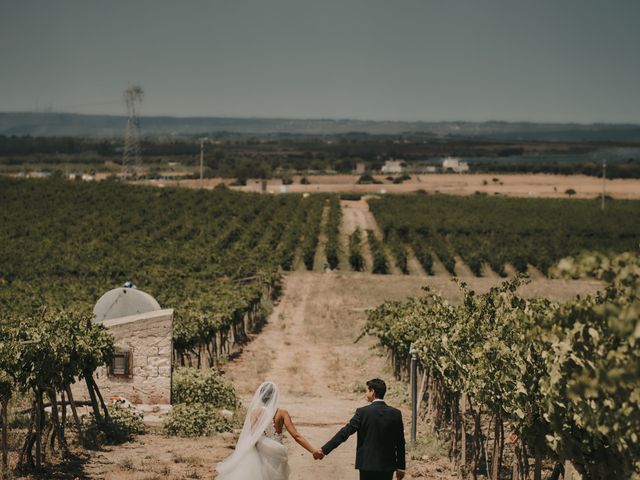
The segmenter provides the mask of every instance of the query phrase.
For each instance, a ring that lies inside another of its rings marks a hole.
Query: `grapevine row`
[[[355,271],[363,271],[365,267],[364,259],[362,253],[362,235],[361,231],[358,226],[352,233],[349,237],[349,261],[351,268]]]
[[[328,265],[331,269],[335,269],[339,266],[340,246],[339,233],[342,216],[339,197],[335,196],[332,196],[329,201],[329,211],[325,231],[327,239],[325,250]]]
[[[377,274],[385,274],[389,273],[389,263],[382,243],[376,236],[372,230],[368,229],[367,234],[368,243],[370,247],[372,256],[372,273]]]
[[[531,469],[535,478],[540,478],[540,468],[544,459],[567,463],[587,480],[627,479],[640,472],[640,396],[640,347],[640,258],[636,255],[624,254],[611,261],[597,263],[592,256],[582,259],[590,271],[611,282],[606,290],[597,296],[578,297],[572,302],[562,304],[541,299],[525,299],[515,292],[522,281],[516,278],[479,296],[461,283],[462,304],[454,305],[429,290],[424,298],[382,304],[369,315],[366,331],[378,337],[381,344],[391,350],[396,373],[404,377],[411,353],[415,352],[422,370],[426,401],[426,416],[437,431],[449,437],[450,455],[455,469],[476,479],[479,471],[487,470],[490,479],[498,480],[501,476],[505,448],[511,451],[513,479],[526,480]],[[560,266],[575,268],[576,262],[564,261]]]
[[[32,313],[43,306],[89,311],[96,299],[107,290],[128,281],[153,294],[161,304],[175,308],[174,341],[178,363],[212,364],[221,355],[228,353],[234,343],[242,342],[253,329],[264,320],[268,300],[277,289],[278,266],[291,267],[296,249],[305,235],[311,245],[311,236],[319,227],[322,201],[297,195],[268,196],[219,190],[207,191],[135,187],[114,183],[74,183],[57,180],[30,181],[1,178],[0,186],[0,309],[13,318]]]
[[[428,264],[429,255],[436,255],[451,274],[455,274],[455,256],[459,255],[476,275],[481,276],[484,263],[502,276],[506,276],[505,264],[512,264],[518,272],[526,272],[530,263],[545,273],[562,258],[577,255],[583,250],[617,253],[635,248],[640,234],[640,201],[618,200],[607,203],[607,211],[601,212],[599,203],[592,200],[489,197],[481,195],[464,197],[437,194],[433,195],[396,195],[368,201],[373,213],[386,241],[395,242],[398,237]]]
[[[304,226],[302,244],[302,256],[303,262],[307,270],[313,270],[316,249],[318,244],[320,229],[321,228],[320,221],[324,205],[324,196],[314,196],[304,199],[311,204],[309,208],[307,218]]]

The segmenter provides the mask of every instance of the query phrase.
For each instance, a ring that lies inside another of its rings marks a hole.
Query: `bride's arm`
[[[256,424],[265,410],[264,407],[253,410],[251,413],[251,426],[252,432]]]
[[[313,454],[320,452],[311,445],[296,429],[289,414],[286,410],[282,410],[282,413],[284,421],[284,425],[289,433],[296,442],[308,451]]]

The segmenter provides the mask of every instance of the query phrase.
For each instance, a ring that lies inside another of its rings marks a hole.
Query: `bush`
[[[357,201],[361,200],[362,195],[358,193],[342,193],[340,194],[340,198],[341,200],[352,201]]]
[[[178,404],[174,405],[164,421],[163,427],[164,431],[167,435],[183,437],[191,437],[206,436],[224,432],[231,431],[233,427],[233,423],[222,415],[212,404],[204,403],[194,403],[192,404]]]
[[[359,184],[381,184],[382,182],[378,180],[375,179],[371,174],[367,173],[366,173],[362,175],[361,175],[357,181],[356,183]]]
[[[133,407],[122,405],[117,403],[108,406],[110,419],[97,422],[92,413],[83,419],[86,441],[90,444],[96,445],[105,444],[117,444],[126,442],[132,440],[135,435],[144,433],[143,414]]]
[[[233,387],[216,369],[201,370],[187,367],[185,367],[175,369],[173,377],[172,402],[178,404],[184,403],[189,404],[199,403],[208,404],[214,407],[221,408],[235,409],[239,404],[237,396]]]

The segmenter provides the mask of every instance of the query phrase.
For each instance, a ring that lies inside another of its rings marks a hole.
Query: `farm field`
[[[289,410],[300,431],[315,445],[320,445],[330,438],[351,416],[356,408],[363,404],[362,382],[370,377],[381,376],[390,384],[389,403],[403,409],[407,435],[410,419],[407,388],[405,384],[395,381],[385,351],[375,346],[375,339],[368,336],[354,344],[365,324],[368,310],[387,300],[400,300],[410,296],[420,296],[423,285],[429,285],[456,304],[460,299],[456,285],[445,277],[422,277],[402,275],[374,275],[366,273],[337,273],[291,272],[284,277],[282,298],[272,313],[263,331],[248,344],[237,358],[223,367],[243,399],[248,399],[262,379],[275,379],[282,389],[283,407]],[[64,478],[80,478],[114,480],[145,480],[155,476],[172,480],[183,478],[212,478],[214,464],[229,454],[233,441],[231,437],[213,437],[199,440],[170,438],[148,433],[122,446],[108,446],[103,451],[91,452],[87,460],[78,466],[74,474]],[[353,466],[355,443],[354,437],[321,462],[316,462],[287,436],[286,443],[290,452],[291,480],[357,479]],[[567,281],[540,279],[521,289],[525,296],[543,295],[560,300],[591,292],[602,287],[602,283],[595,281]],[[451,479],[445,451],[421,461],[423,452],[417,451],[418,458],[410,461],[409,478],[432,480]],[[496,284],[496,279],[468,278],[471,286],[481,292]]]
[[[477,192],[519,197],[567,198],[566,190],[572,189],[576,191],[574,198],[595,198],[602,194],[602,179],[584,175],[516,174],[472,174],[411,174],[411,179],[399,184],[394,184],[386,179],[385,175],[373,175],[384,184],[356,184],[359,175],[310,175],[306,177],[311,184],[300,185],[300,176],[293,177],[294,183],[287,186],[287,192],[306,193],[332,193],[341,192],[378,193],[382,190],[388,193],[406,193],[421,190],[458,195],[471,195]],[[606,194],[614,198],[623,199],[640,199],[640,179],[606,179]],[[227,180],[217,179],[203,180],[145,181],[150,184],[172,186],[184,186],[194,188],[212,188],[221,183],[231,183]],[[280,193],[282,187],[274,185],[267,185],[267,192]],[[250,187],[234,186],[233,189],[243,191],[256,191]]]
[[[456,256],[460,257],[476,276],[482,276],[487,265],[497,274],[506,278],[509,268],[525,273],[531,264],[547,275],[549,269],[564,257],[577,255],[582,251],[596,251],[613,254],[635,249],[640,235],[640,201],[610,201],[602,212],[598,203],[591,200],[525,199],[480,196],[464,197],[441,195],[405,195],[370,199],[369,205],[381,229],[383,238],[397,255],[411,249],[427,272],[433,273],[433,257],[437,256],[451,274],[456,274]]]
[[[300,195],[273,197],[218,190],[211,192],[186,189],[160,189],[114,183],[76,183],[64,181],[29,181],[0,178],[0,305],[3,317],[9,324],[22,316],[32,315],[41,307],[79,309],[88,312],[103,293],[129,281],[153,295],[162,304],[177,311],[174,344],[178,355],[191,354],[203,361],[202,347],[206,344],[211,352],[227,350],[230,339],[214,340],[221,331],[228,338],[233,328],[235,339],[246,335],[244,318],[247,314],[256,325],[264,315],[263,305],[275,287],[278,271],[313,266],[325,197],[304,198]],[[208,328],[203,332],[201,317],[207,318]]]
[[[175,309],[174,344],[178,364],[186,356],[200,366],[220,365],[245,400],[263,379],[274,379],[283,387],[283,407],[290,410],[302,431],[315,445],[327,440],[363,402],[361,381],[380,374],[391,383],[389,402],[400,406],[409,420],[406,383],[392,379],[402,372],[401,344],[393,344],[393,366],[386,351],[376,345],[376,335],[385,344],[387,331],[374,330],[355,343],[370,320],[369,312],[387,302],[422,296],[426,285],[453,305],[459,305],[463,295],[435,249],[430,274],[424,266],[424,254],[413,240],[411,229],[440,234],[453,246],[461,233],[479,240],[489,232],[498,250],[507,252],[522,245],[522,234],[544,239],[532,243],[558,246],[557,256],[549,256],[549,263],[585,248],[618,251],[633,248],[638,237],[637,226],[638,202],[616,201],[609,203],[603,230],[593,231],[592,200],[507,199],[484,196],[413,195],[347,200],[328,195],[257,195],[224,190],[160,189],[107,182],[94,184],[54,180],[34,181],[0,179],[0,261],[2,318],[17,326],[21,314],[32,315],[42,304],[88,310],[102,292],[129,279],[158,298],[162,304]],[[65,478],[147,479],[152,475],[170,478],[204,478],[212,476],[214,463],[228,454],[234,438],[228,435],[208,438],[202,442],[166,438],[151,432],[129,443],[86,455]],[[352,465],[354,442],[350,441],[322,463],[314,462],[288,439],[294,480],[356,477]],[[536,268],[525,262],[532,281],[517,290],[525,298],[564,302],[605,288],[599,280],[559,280],[547,278]],[[433,443],[431,448],[413,451],[409,478],[449,479],[449,459],[424,425],[420,437]],[[496,272],[484,267],[477,277],[473,258],[454,250],[455,273],[478,295],[503,281]],[[351,261],[354,233],[360,232],[359,248],[363,269],[356,273]],[[531,210],[541,210],[532,229],[521,223]],[[258,329],[239,330],[245,317],[255,318]],[[536,257],[526,259],[546,271]],[[404,263],[397,259],[399,249],[405,251]],[[392,320],[383,327],[395,332]],[[505,274],[511,278],[516,269],[506,269]],[[264,304],[276,300],[274,311]],[[374,274],[384,264],[385,274]],[[282,287],[282,297],[272,293]]]

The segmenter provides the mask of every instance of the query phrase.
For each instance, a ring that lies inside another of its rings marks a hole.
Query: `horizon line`
[[[608,121],[598,121],[584,122],[572,120],[502,120],[498,119],[478,120],[466,120],[462,119],[452,120],[408,120],[380,119],[366,119],[354,117],[301,117],[246,115],[232,115],[228,114],[218,115],[181,115],[155,114],[153,115],[139,115],[139,118],[209,119],[257,120],[268,120],[319,121],[348,122],[387,123],[407,123],[448,124],[465,123],[472,124],[493,123],[516,124],[544,124],[588,126],[597,125],[624,126],[622,125],[640,126],[640,120],[636,122]],[[23,110],[6,111],[0,110],[0,115],[15,114],[48,115],[62,115],[95,116],[122,118],[127,118],[127,114],[91,113],[84,113],[69,111],[45,111]]]

